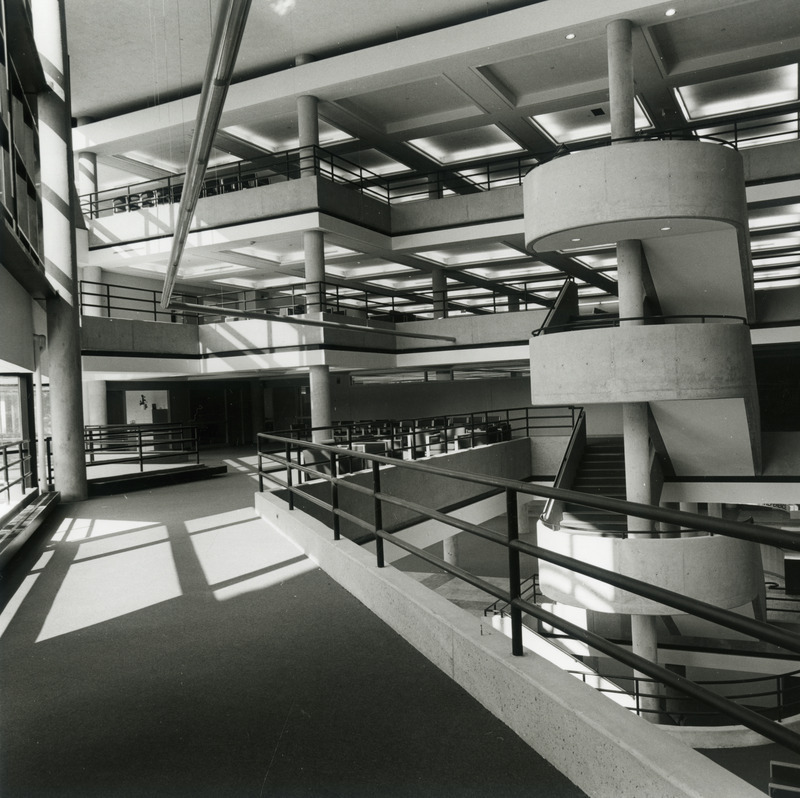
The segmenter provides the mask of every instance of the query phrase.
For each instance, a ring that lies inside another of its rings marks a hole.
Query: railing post
[[[374,528],[376,540],[376,549],[377,567],[382,568],[385,566],[384,557],[384,543],[383,538],[378,535],[378,531],[382,529],[383,525],[382,520],[382,508],[380,499],[377,497],[381,490],[380,481],[380,464],[377,460],[372,462],[373,484],[374,514]]]
[[[332,477],[331,480],[331,498],[332,524],[334,535],[334,541],[340,540],[340,519],[338,513],[339,506],[338,475],[338,469],[337,456],[335,452],[331,452],[330,457]]]
[[[287,474],[288,504],[291,512],[294,508],[293,490],[292,489],[293,485],[291,455],[291,445],[288,441],[285,445],[285,454]]]
[[[139,459],[140,472],[144,472],[144,457],[143,452],[142,431],[140,425],[136,430],[138,451]]]
[[[522,631],[522,611],[513,604],[521,595],[520,552],[510,545],[519,539],[518,522],[517,497],[516,491],[512,488],[506,488],[506,497],[507,527],[509,567],[508,569],[510,604],[512,651],[513,656],[523,656]]]
[[[11,480],[8,471],[8,450],[6,446],[3,446],[2,450],[3,458],[3,465],[2,472],[4,476],[4,480],[6,484],[5,489],[7,496],[7,501],[10,502],[10,484]]]

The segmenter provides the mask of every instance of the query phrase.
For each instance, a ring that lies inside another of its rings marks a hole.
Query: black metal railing
[[[382,454],[397,459],[415,459],[521,438],[528,438],[540,435],[568,435],[583,413],[582,408],[570,406],[543,406],[496,409],[466,413],[460,415],[390,420],[339,421],[322,427],[298,424],[289,430],[277,431],[273,434],[290,438],[296,441],[325,440],[358,452],[367,451]],[[366,461],[359,457],[339,457],[337,461],[338,474],[350,473],[367,467]],[[302,456],[303,450],[299,448],[297,456]]]
[[[165,322],[197,324],[215,323],[236,318],[237,312],[256,312],[274,315],[296,315],[315,310],[328,313],[395,322],[403,322],[430,319],[434,314],[435,299],[432,291],[394,292],[377,288],[354,288],[331,282],[315,282],[290,285],[267,291],[232,290],[193,295],[177,293],[173,295],[175,302],[212,306],[225,309],[220,313],[185,310],[165,309],[161,306],[162,290],[82,279],[78,284],[81,314],[123,319],[140,319]],[[446,303],[449,314],[489,314],[517,310],[539,309],[541,305],[528,302],[523,294],[513,306],[505,293],[487,287],[477,296],[461,297],[461,290],[472,293],[474,289],[452,289]],[[514,284],[522,292],[536,291],[535,283]]]
[[[186,323],[197,323],[197,314],[176,310],[166,310],[160,305],[162,290],[87,280],[79,280],[80,313],[84,315],[93,315],[121,319],[125,318]],[[203,303],[202,297],[183,294],[174,294],[175,301]]]
[[[635,317],[620,317],[610,314],[598,314],[582,318],[577,318],[565,324],[544,326],[532,331],[531,335],[535,337],[540,335],[585,329],[613,327],[618,327],[627,322],[636,322],[643,326],[652,325],[669,325],[683,322],[696,323],[736,323],[747,324],[746,318],[738,316],[721,314],[685,314],[659,315]]]
[[[262,433],[258,437],[259,487],[263,491],[266,479],[279,485],[278,495],[285,498],[291,511],[298,501],[326,513],[335,540],[341,539],[341,520],[364,532],[375,541],[377,568],[385,567],[384,542],[389,542],[509,605],[512,654],[523,656],[522,621],[524,614],[584,643],[671,690],[698,701],[795,752],[800,752],[800,735],[766,717],[638,655],[604,637],[565,620],[522,597],[520,556],[525,554],[606,583],[693,616],[796,653],[800,653],[800,635],[615,572],[520,540],[517,511],[519,499],[525,496],[575,503],[616,513],[800,551],[798,535],[781,530],[599,496],[500,477],[455,471],[426,462],[403,461],[367,452],[356,452],[345,447]],[[453,534],[465,532],[506,549],[508,556],[508,588],[503,588],[393,535],[393,515],[403,511],[453,527]],[[507,512],[505,533],[449,515],[422,501],[436,502],[442,480],[471,485],[478,493],[493,489],[505,492]],[[387,465],[425,479],[426,494],[399,495],[381,487],[390,483]],[[357,455],[370,462],[372,480],[338,476],[337,458]],[[345,496],[356,496],[372,512],[353,512],[343,509]],[[326,494],[299,480],[310,476],[318,487],[330,486]],[[310,464],[299,456],[303,449],[319,462]],[[266,463],[281,468],[276,474],[265,471]]]
[[[685,726],[719,726],[729,724],[729,718],[717,711],[701,707],[697,701],[684,696],[668,694],[665,684],[657,680],[616,674],[612,676],[578,670],[567,670],[573,675],[585,682],[600,677],[602,684],[592,684],[598,691],[607,695],[633,698],[637,714],[650,715],[656,722]],[[697,680],[695,683],[735,703],[774,721],[782,721],[800,714],[800,669],[780,674],[732,679]]]
[[[165,423],[161,424],[138,424],[87,426],[84,431],[84,439],[87,467],[104,466],[135,465],[141,473],[147,464],[172,461],[187,462],[192,460],[199,464],[199,441],[197,425],[188,423]]]
[[[23,497],[28,490],[34,487],[32,465],[33,459],[30,441],[26,440],[17,440],[0,444],[0,502],[9,504]]]
[[[469,162],[424,173],[409,170],[390,175],[374,172],[319,146],[297,148],[264,156],[260,158],[214,167],[208,171],[201,190],[201,197],[216,196],[314,175],[351,188],[382,203],[390,204],[487,191],[504,187],[521,185],[526,174],[533,168],[554,158],[623,141],[683,140],[704,141],[730,146],[736,149],[798,138],[800,127],[800,103],[793,103],[780,108],[740,115],[733,119],[721,117],[662,131],[642,131],[631,137],[613,140],[608,136],[581,142],[559,145],[556,149],[540,153],[526,153]],[[88,218],[152,208],[181,201],[185,174],[177,174],[167,178],[140,182],[126,186],[83,195],[80,199],[83,212]]]

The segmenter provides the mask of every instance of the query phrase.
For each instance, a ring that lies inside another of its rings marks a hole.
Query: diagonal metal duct
[[[194,134],[190,149],[181,199],[178,209],[172,246],[162,292],[161,307],[165,309],[180,309],[209,314],[230,313],[230,309],[176,302],[171,301],[179,266],[214,142],[252,0],[222,0],[205,70]],[[293,324],[364,331],[395,336],[434,339],[455,342],[452,337],[413,333],[403,333],[365,326],[328,321],[286,319],[266,314],[240,312],[235,315]]]
[[[189,154],[181,200],[178,210],[171,252],[165,277],[161,303],[163,308],[169,307],[181,258],[203,180],[226,97],[252,0],[222,0],[218,14],[214,36],[206,65],[195,128]]]

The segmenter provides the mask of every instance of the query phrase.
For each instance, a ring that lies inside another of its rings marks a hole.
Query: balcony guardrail
[[[299,148],[271,154],[257,159],[218,166],[210,169],[201,191],[201,197],[215,196],[313,175],[350,187],[380,202],[388,204],[437,198],[455,194],[476,193],[520,184],[529,170],[554,158],[613,143],[609,136],[596,139],[560,145],[553,151],[499,157],[469,162],[425,173],[407,171],[391,174],[374,172],[337,155],[330,150],[319,146]],[[613,141],[698,140],[730,146],[737,149],[795,139],[800,136],[800,103],[791,103],[776,109],[745,114],[733,119],[720,117],[661,131],[642,131],[633,136]],[[184,174],[176,174],[163,179],[147,181],[84,195],[80,199],[84,215],[91,218],[117,213],[136,211],[179,202],[183,188]]]
[[[187,423],[165,423],[161,424],[138,424],[87,426],[84,430],[84,441],[87,467],[128,465],[135,464],[140,472],[144,472],[146,464],[179,459],[183,462],[194,460],[196,464],[200,463],[198,425]]]
[[[297,425],[291,429],[271,433],[298,441],[311,441],[315,436],[350,449],[383,453],[392,458],[414,460],[421,458],[519,438],[527,438],[542,434],[551,435],[568,434],[583,416],[583,409],[571,406],[545,406],[497,409],[444,417],[433,417],[396,420],[338,421],[329,426],[315,427],[308,425]],[[339,475],[367,467],[361,457],[338,459],[337,466]]]
[[[585,682],[589,680],[595,681],[598,675],[607,683],[621,682],[617,689],[601,684],[592,684],[599,692],[610,695],[631,696],[635,701],[637,714],[655,716],[655,722],[684,726],[711,726],[726,725],[730,721],[725,715],[717,711],[699,708],[696,700],[686,697],[666,694],[666,685],[658,680],[581,671],[567,670],[573,675]],[[800,714],[800,670],[794,670],[783,674],[734,679],[698,680],[694,682],[737,704],[775,721],[782,721]]]
[[[79,284],[81,314],[108,317],[195,324],[215,323],[236,318],[237,312],[256,311],[274,315],[298,315],[314,308],[329,313],[396,322],[416,321],[434,318],[435,299],[431,291],[409,292],[384,290],[380,288],[353,288],[337,283],[325,282],[289,285],[268,291],[233,290],[199,295],[173,294],[176,302],[213,305],[224,308],[230,312],[205,314],[182,310],[166,310],[161,305],[162,290],[87,280],[81,280]],[[449,313],[482,315],[519,310],[528,310],[532,304],[523,297],[513,307],[504,293],[487,289],[483,294],[470,299],[448,298],[446,302]],[[532,293],[536,290],[535,283],[514,284],[520,291]]]
[[[527,496],[576,503],[603,510],[800,551],[798,535],[781,530],[599,496],[510,479],[456,471],[426,462],[400,460],[368,452],[359,452],[343,447],[263,433],[258,435],[259,487],[263,491],[265,479],[279,485],[278,495],[286,500],[291,511],[298,500],[322,510],[328,517],[334,540],[341,540],[341,519],[362,530],[376,543],[376,567],[385,568],[384,543],[389,542],[509,605],[512,654],[523,656],[522,623],[523,613],[579,640],[650,679],[695,700],[795,752],[800,752],[800,734],[758,713],[642,657],[596,633],[590,632],[521,597],[520,554],[526,554],[609,584],[685,613],[796,653],[800,652],[800,635],[591,564],[520,540],[518,525],[518,497]],[[508,552],[507,590],[393,535],[383,520],[385,508],[398,508],[450,526],[456,532],[470,534],[504,548]],[[453,480],[477,486],[477,490],[501,489],[506,495],[507,521],[505,533],[451,516],[414,498],[393,494],[383,488],[382,472],[386,466],[412,471],[430,480]],[[358,456],[370,462],[371,482],[338,476],[336,461],[341,456]],[[371,519],[342,510],[341,501],[347,490],[366,498],[372,508]],[[312,494],[308,485],[301,482],[303,475],[330,486],[328,497]],[[300,451],[307,450],[327,467],[302,462]],[[278,473],[265,471],[265,462],[279,469]]]
[[[618,327],[627,322],[636,322],[643,326],[650,325],[667,325],[684,321],[700,323],[736,323],[747,324],[747,319],[739,316],[720,314],[687,314],[659,315],[635,317],[620,317],[609,314],[599,314],[582,318],[577,318],[565,324],[544,326],[530,332],[532,336],[536,337],[543,334],[547,334],[598,328]]]

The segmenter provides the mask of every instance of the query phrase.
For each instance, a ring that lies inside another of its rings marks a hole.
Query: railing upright
[[[377,567],[382,568],[385,566],[384,555],[384,542],[382,537],[378,533],[383,530],[382,507],[379,495],[381,490],[380,465],[379,461],[372,461],[373,488],[373,501],[374,513],[373,522],[376,546],[376,551]]]
[[[521,585],[520,552],[513,545],[519,538],[517,496],[516,491],[511,488],[506,488],[506,498],[509,582],[512,652],[513,656],[523,656],[522,625],[522,610],[514,603],[521,598]]]
[[[290,512],[294,509],[294,502],[293,481],[292,472],[291,449],[291,443],[287,441],[285,445],[285,453],[287,476],[287,481],[288,495],[287,500]]]
[[[340,530],[339,503],[339,489],[337,477],[338,469],[337,456],[335,452],[330,452],[330,459],[332,478],[330,482],[331,492],[331,501],[332,525],[334,536],[334,540],[341,540]]]

